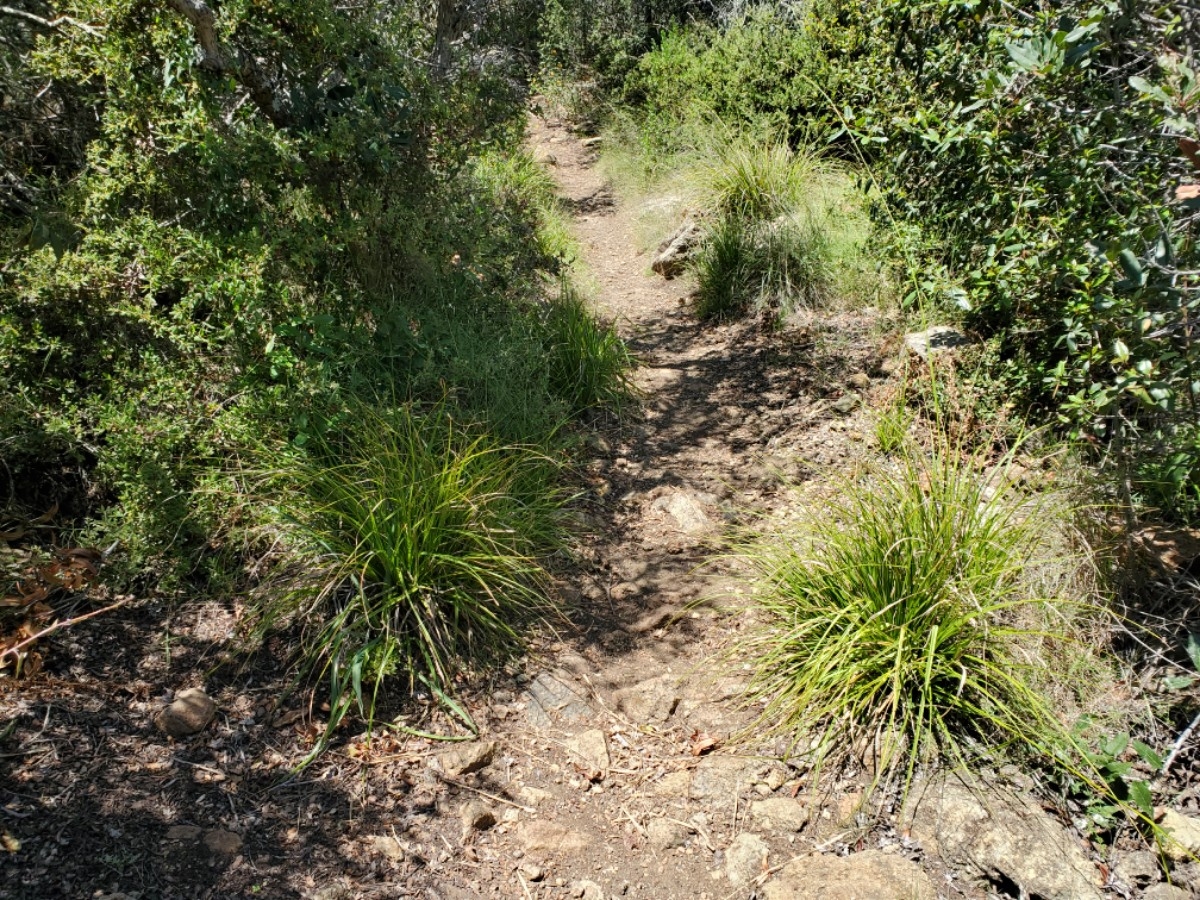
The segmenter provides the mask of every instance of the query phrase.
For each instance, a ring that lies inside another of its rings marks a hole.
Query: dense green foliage
[[[291,608],[318,620],[306,655],[329,666],[335,680],[400,672],[435,684],[457,672],[456,656],[514,641],[519,623],[505,597],[519,597],[528,609],[558,519],[547,512],[561,497],[557,458],[570,443],[570,423],[626,399],[629,355],[612,330],[594,321],[566,281],[575,252],[549,178],[519,147],[525,110],[522,80],[536,46],[537,5],[515,0],[480,9],[461,3],[435,22],[426,3],[230,2],[79,0],[0,11],[0,189],[0,445],[9,493],[5,514],[20,522],[53,508],[74,539],[113,546],[107,577],[151,587],[187,579],[219,590],[271,574],[270,585],[294,582],[298,566],[322,584],[321,603]]]
[[[722,26],[696,25],[670,33],[625,80],[625,96],[635,103],[641,141],[652,156],[677,147],[688,131],[680,126],[701,111],[754,134],[783,126],[791,135],[828,142],[829,151],[861,166],[878,225],[877,245],[890,250],[904,274],[903,303],[924,318],[956,318],[989,344],[982,356],[1001,395],[1053,412],[1065,429],[1108,449],[1105,459],[1133,469],[1140,498],[1187,519],[1200,509],[1197,353],[1194,343],[1197,202],[1186,185],[1197,179],[1195,141],[1200,90],[1193,57],[1197,13],[1188,6],[1092,1],[1022,5],[917,0],[825,1],[811,5],[761,4]]]

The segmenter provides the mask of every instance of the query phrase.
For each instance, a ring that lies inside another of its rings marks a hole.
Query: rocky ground
[[[82,625],[69,638],[72,669],[2,696],[8,726],[0,750],[1,897],[151,898],[300,897],[322,900],[365,897],[716,900],[987,898],[1188,897],[1189,888],[1165,884],[1155,854],[1130,847],[1102,865],[1096,849],[1031,798],[1029,780],[1014,769],[971,780],[918,781],[902,811],[893,790],[880,790],[863,809],[873,770],[871,748],[860,748],[858,764],[820,776],[782,758],[787,745],[754,737],[754,712],[740,701],[745,675],[727,651],[746,620],[736,569],[719,555],[717,539],[731,525],[787,511],[789,486],[869,453],[870,406],[894,390],[885,326],[874,311],[837,312],[769,334],[752,321],[702,327],[688,309],[689,283],[655,276],[633,237],[638,210],[618,203],[596,169],[596,152],[559,123],[535,120],[531,140],[570,204],[601,312],[613,319],[638,357],[644,411],[595,439],[579,516],[588,530],[560,587],[573,613],[524,660],[468,699],[481,735],[462,744],[386,735],[339,745],[296,778],[285,778],[321,725],[321,711],[297,695],[280,702],[279,664],[270,645],[248,670],[219,665],[237,622],[237,607],[160,597]],[[1176,882],[1200,884],[1195,868],[1177,851]],[[1200,848],[1194,820],[1180,818],[1179,839]]]

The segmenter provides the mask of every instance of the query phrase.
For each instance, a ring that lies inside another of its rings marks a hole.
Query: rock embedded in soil
[[[530,721],[536,727],[551,727],[556,716],[568,722],[580,721],[592,717],[593,711],[579,694],[561,681],[546,673],[542,673],[529,684],[527,710]]]
[[[918,865],[900,856],[876,850],[870,850],[845,856],[815,855],[791,861],[766,884],[760,896],[765,900],[935,900],[937,893],[931,881]]]
[[[969,338],[959,330],[949,326],[932,326],[924,331],[910,333],[904,336],[904,344],[913,353],[923,360],[927,359],[931,356],[963,346],[970,343]]]
[[[687,535],[696,537],[712,533],[715,529],[715,523],[708,511],[709,504],[708,499],[690,491],[676,490],[657,498],[652,505],[652,509],[666,513],[675,523],[680,531]]]
[[[479,800],[472,800],[464,803],[460,811],[460,817],[465,831],[483,831],[495,825],[497,820],[494,811],[483,802]]]
[[[1156,854],[1147,850],[1140,851],[1114,851],[1111,855],[1109,861],[1116,879],[1130,886],[1145,882],[1153,882],[1161,879],[1161,869]]]
[[[535,820],[519,826],[516,833],[516,841],[525,852],[543,852],[555,854],[566,854],[580,852],[588,848],[591,843],[585,835],[558,823],[540,820]]]
[[[928,851],[942,857],[944,861],[974,869],[978,875],[995,880],[1006,879],[1018,886],[1023,893],[1049,900],[1100,900],[1100,876],[1072,835],[1029,797],[974,781],[967,783],[957,776],[950,775],[913,787],[902,818],[910,824],[911,835]]]
[[[599,884],[589,880],[581,880],[571,883],[570,893],[571,897],[583,900],[605,900],[603,889]]]
[[[679,822],[664,818],[657,818],[651,820],[646,827],[646,837],[648,845],[653,849],[659,851],[664,851],[684,846],[689,838],[691,831],[687,826]]]
[[[450,777],[455,777],[476,772],[490,765],[495,756],[496,746],[494,741],[472,741],[455,747],[438,755],[437,759],[444,774]]]
[[[755,765],[755,760],[740,757],[717,755],[712,755],[702,759],[693,772],[689,789],[689,796],[694,800],[702,800],[715,799],[728,801],[733,795],[750,786],[751,772]]]
[[[160,730],[174,738],[183,738],[200,732],[212,721],[216,713],[216,703],[200,688],[191,688],[177,693],[173,701],[162,709],[156,717],[155,721]]]
[[[699,226],[693,220],[688,220],[659,245],[657,254],[651,265],[652,270],[666,278],[673,278],[683,273],[690,258],[701,237]]]
[[[751,816],[763,829],[791,832],[799,832],[808,821],[808,809],[796,800],[788,797],[774,797],[753,802],[751,806]]]
[[[657,796],[676,797],[684,797],[689,795],[692,776],[690,772],[684,770],[665,774],[652,784],[652,790]]]
[[[730,882],[736,887],[746,886],[767,871],[768,847],[760,838],[748,833],[742,833],[736,837],[725,851],[725,873]]]
[[[375,835],[370,840],[370,847],[373,852],[395,862],[403,861],[405,854],[404,848],[394,836],[388,835]]]
[[[591,729],[567,740],[566,746],[574,762],[582,768],[590,780],[598,780],[606,776],[610,765],[610,758],[605,733],[599,729]]]
[[[212,853],[221,856],[233,856],[240,852],[243,842],[241,837],[235,833],[227,830],[218,829],[205,832],[203,839],[203,844]]]
[[[1175,885],[1160,883],[1146,889],[1142,896],[1142,900],[1191,900],[1195,895],[1191,892]]]
[[[1164,831],[1170,835],[1170,839],[1164,842],[1164,849],[1168,857],[1177,861],[1185,861],[1200,853],[1200,819],[1182,814],[1174,810],[1167,809],[1159,818],[1158,823]]]
[[[659,724],[667,720],[675,711],[680,701],[680,694],[676,686],[677,679],[671,675],[663,675],[639,683],[616,693],[616,706],[621,712],[636,724]]]

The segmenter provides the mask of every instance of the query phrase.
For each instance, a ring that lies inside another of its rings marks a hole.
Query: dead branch
[[[102,36],[100,31],[95,27],[68,16],[60,16],[52,20],[49,20],[27,11],[3,5],[0,5],[0,13],[24,19],[46,29],[56,29],[64,24],[70,25],[96,37]]]
[[[272,83],[253,58],[224,46],[217,35],[215,11],[203,0],[165,0],[168,4],[191,24],[201,53],[200,67],[215,74],[233,76],[248,92],[253,103],[277,127],[286,127],[290,122],[288,114]]]

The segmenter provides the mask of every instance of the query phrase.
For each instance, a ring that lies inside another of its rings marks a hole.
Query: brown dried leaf
[[[720,741],[715,737],[705,732],[694,731],[690,737],[692,755],[698,757],[714,750],[719,746]]]
[[[45,513],[33,520],[31,524],[37,525],[46,524],[53,520],[60,508],[58,503],[54,503],[50,509]]]
[[[1193,199],[1200,198],[1200,184],[1182,184],[1177,187],[1175,195],[1175,199],[1180,202]]]
[[[0,845],[7,853],[17,853],[21,848],[21,842],[12,836],[10,832],[5,829],[0,829]]]

